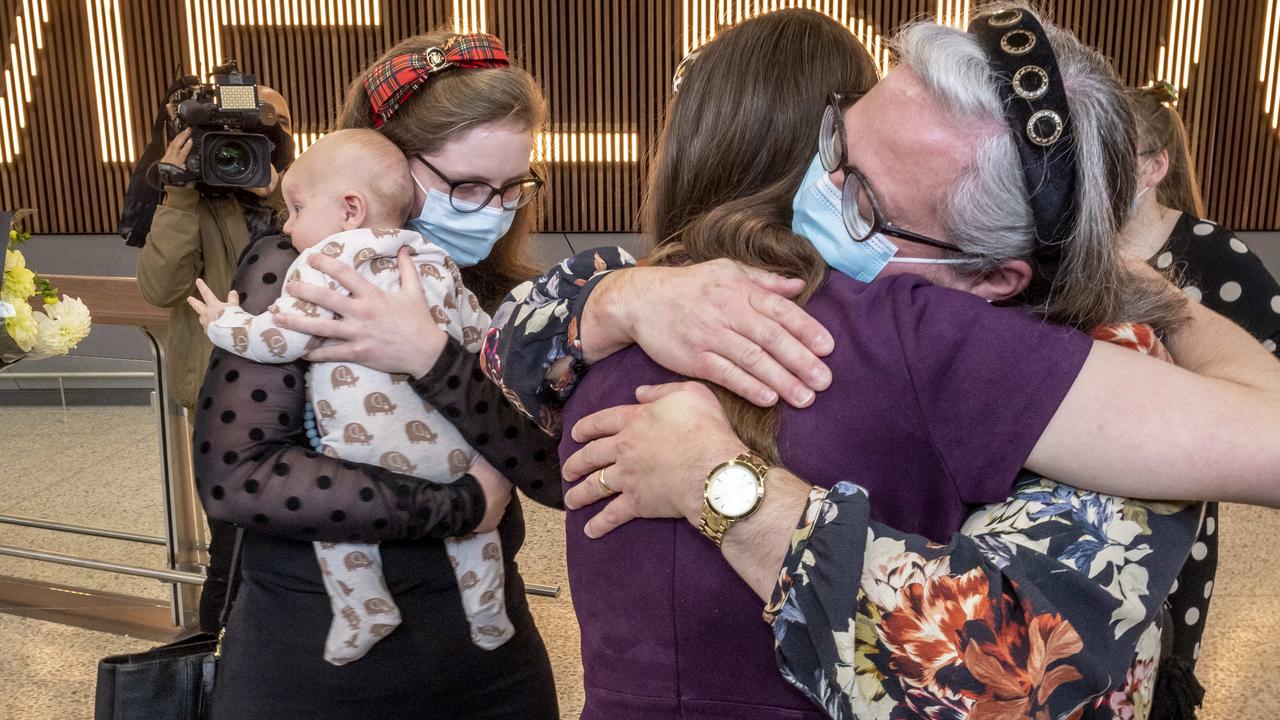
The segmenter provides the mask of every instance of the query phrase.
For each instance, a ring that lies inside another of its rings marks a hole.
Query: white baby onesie
[[[307,369],[307,387],[325,454],[443,483],[455,481],[470,468],[476,454],[456,429],[410,387],[407,376],[388,374],[353,363],[316,362]],[[335,281],[310,265],[308,259],[319,253],[346,262],[384,291],[400,288],[396,255],[402,245],[410,247],[434,320],[470,352],[478,352],[490,320],[473,294],[463,286],[457,264],[441,249],[410,230],[357,229],[339,233],[302,252],[291,266],[286,277],[343,291]],[[314,543],[335,615],[326,644],[325,659],[336,666],[358,659],[400,623],[400,616],[382,577],[380,554],[376,545],[360,543]],[[491,650],[505,643],[515,632],[505,612],[503,565],[497,531],[446,540],[446,548],[456,575],[474,643]],[[273,313],[331,318],[329,311],[283,292],[266,313],[255,316],[231,305],[206,330],[213,344],[259,363],[290,363],[321,344],[320,338],[282,328],[274,323]]]

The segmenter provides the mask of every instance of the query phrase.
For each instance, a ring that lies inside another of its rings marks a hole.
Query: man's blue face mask
[[[929,264],[934,265],[963,264],[971,261],[961,258],[930,258],[896,257],[899,247],[880,233],[875,233],[862,242],[854,241],[845,227],[842,212],[842,191],[833,184],[823,166],[819,155],[815,155],[793,200],[792,231],[808,239],[818,251],[829,266],[861,282],[872,282],[889,263]],[[869,230],[869,224],[860,214],[854,219],[863,233]]]

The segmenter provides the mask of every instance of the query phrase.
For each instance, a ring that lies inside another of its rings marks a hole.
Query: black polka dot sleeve
[[[438,484],[372,466],[327,457],[309,449],[303,431],[305,395],[303,362],[275,365],[261,364],[215,349],[195,411],[194,462],[197,486],[208,516],[261,532],[306,540],[370,542],[465,535],[481,522],[485,507],[483,492],[473,477],[465,476],[452,484]],[[247,312],[262,313],[280,293],[280,280],[296,255],[288,241],[274,236],[257,241],[245,251],[233,283]]]
[[[488,380],[481,368],[479,355],[466,352],[452,336],[430,372],[412,383],[416,391],[448,418],[470,444],[524,493],[540,504],[563,510],[563,500],[558,453],[558,440],[542,431],[534,422],[507,401],[501,388]]]
[[[1185,291],[1189,296],[1236,323],[1256,338],[1272,353],[1280,357],[1280,283],[1269,272],[1261,259],[1254,253],[1230,230],[1215,223],[1184,214],[1175,227],[1166,245],[1152,261],[1161,270],[1172,267],[1181,274]]]

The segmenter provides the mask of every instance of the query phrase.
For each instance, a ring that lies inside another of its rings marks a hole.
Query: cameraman
[[[191,415],[213,349],[186,298],[196,294],[195,281],[200,278],[220,297],[227,296],[241,251],[258,238],[280,233],[284,205],[279,190],[279,178],[293,158],[290,112],[283,96],[271,88],[258,86],[259,100],[276,108],[277,124],[268,134],[275,144],[269,185],[257,188],[213,191],[195,183],[171,184],[172,175],[161,172],[165,200],[157,208],[137,265],[137,279],[144,298],[155,306],[171,308],[166,354],[169,393]],[[200,625],[202,631],[217,632],[219,610],[226,595],[234,526],[210,521],[210,563],[200,602]],[[175,135],[159,163],[184,168],[192,148],[190,127]]]

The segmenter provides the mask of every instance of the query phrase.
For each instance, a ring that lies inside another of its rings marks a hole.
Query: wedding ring
[[[615,494],[619,491],[614,490],[607,485],[605,481],[605,469],[603,468],[598,471],[597,480],[600,487],[604,492],[606,496]]]

